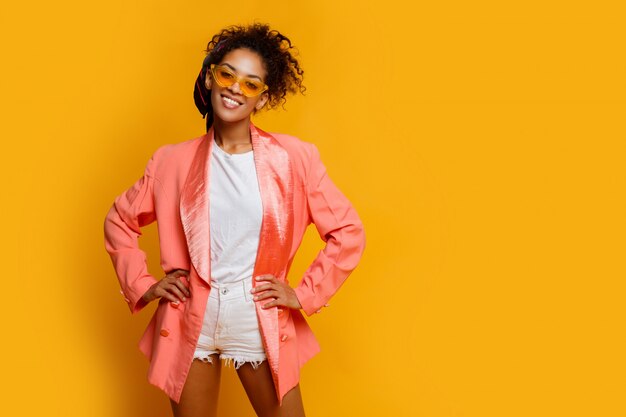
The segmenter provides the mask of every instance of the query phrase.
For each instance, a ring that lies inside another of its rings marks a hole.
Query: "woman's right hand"
[[[188,279],[189,271],[178,269],[168,274],[159,281],[151,286],[142,297],[144,302],[148,303],[158,298],[162,297],[177,304],[180,301],[184,302],[186,298],[191,296],[189,288],[183,281],[183,277],[188,284]]]

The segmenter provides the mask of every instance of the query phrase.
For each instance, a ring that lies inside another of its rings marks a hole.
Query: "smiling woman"
[[[319,346],[302,313],[309,315],[320,312],[360,261],[366,243],[362,222],[350,202],[329,178],[316,146],[287,134],[267,132],[255,126],[249,117],[262,108],[273,108],[285,100],[286,93],[304,92],[300,63],[291,55],[292,45],[288,38],[264,24],[228,27],[212,38],[193,92],[196,105],[207,121],[207,133],[197,138],[157,149],[148,163],[143,177],[116,199],[104,222],[105,242],[121,286],[121,293],[133,314],[155,299],[161,300],[138,346],[150,361],[148,380],[169,396],[174,416],[216,416],[222,362],[233,365],[258,416],[305,416],[299,385],[299,368],[319,351]],[[294,289],[287,283],[289,269],[307,226],[314,223],[325,245]],[[137,245],[142,226],[158,221],[161,264],[166,274],[160,281],[148,273],[145,254]]]

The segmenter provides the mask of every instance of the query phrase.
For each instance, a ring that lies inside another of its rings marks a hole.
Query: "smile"
[[[235,108],[241,105],[242,104],[238,102],[225,96],[222,96],[222,100],[224,104],[227,108]]]

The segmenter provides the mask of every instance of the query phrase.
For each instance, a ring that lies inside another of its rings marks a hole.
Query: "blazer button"
[[[287,340],[288,336],[285,334],[282,335],[280,340],[283,342]]]
[[[166,337],[169,335],[169,331],[166,329],[164,328],[160,330],[160,335]]]
[[[179,306],[179,302],[176,302],[170,301],[170,304],[172,307],[177,309]]]

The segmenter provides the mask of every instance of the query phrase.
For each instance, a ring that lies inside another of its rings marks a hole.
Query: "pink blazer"
[[[208,179],[210,174],[209,156],[214,142],[212,127],[205,135],[181,143],[165,145],[157,149],[146,166],[144,175],[129,189],[116,198],[104,221],[105,247],[110,256],[121,287],[121,292],[133,315],[144,307],[141,296],[158,280],[148,272],[145,253],[137,246],[142,226],[157,221],[160,246],[161,266],[166,273],[176,269],[190,270],[189,281],[192,297],[177,305],[161,298],[149,324],[139,342],[139,348],[150,361],[148,381],[162,390],[174,401],[179,402],[202,326],[205,308],[210,289],[210,271]],[[320,311],[357,265],[365,248],[365,237],[362,223],[352,205],[330,179],[315,146],[290,135],[265,132],[250,122],[250,131],[263,208],[263,217],[254,275],[272,274],[285,281],[306,228],[313,222],[325,244],[294,290],[307,316]],[[281,404],[285,394],[298,383],[300,368],[321,349],[300,310],[286,308],[261,309],[268,299],[255,303],[261,332],[278,399]]]

